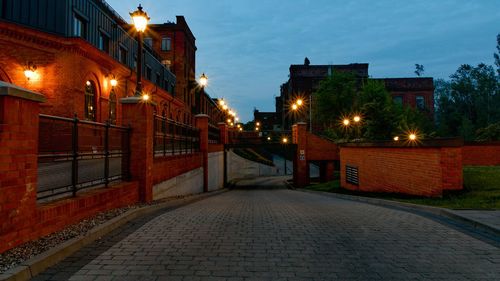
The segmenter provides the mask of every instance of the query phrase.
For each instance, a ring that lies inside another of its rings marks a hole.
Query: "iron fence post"
[[[104,175],[105,179],[105,186],[108,187],[109,181],[109,153],[110,155],[109,148],[109,131],[110,125],[109,121],[106,122],[105,131],[104,147],[105,159]]]
[[[76,114],[75,113],[73,121],[72,136],[72,193],[73,197],[75,197],[77,192],[78,176],[78,125],[79,119],[78,119]]]

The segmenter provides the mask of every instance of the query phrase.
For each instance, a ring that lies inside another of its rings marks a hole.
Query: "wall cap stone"
[[[193,117],[197,118],[208,118],[210,117],[206,114],[198,114]]]
[[[0,81],[0,96],[8,96],[15,97],[28,100],[37,102],[42,103],[46,101],[46,97],[43,95],[39,93],[35,92],[29,90],[12,84],[6,82]]]
[[[120,101],[123,104],[140,104],[138,103],[145,104],[149,104],[155,106],[156,104],[156,102],[150,101],[145,101],[140,97],[134,96],[130,96],[132,97],[121,98]]]
[[[384,141],[362,142],[338,143],[339,147],[353,147],[364,148],[371,147],[394,148],[429,148],[452,147],[461,147],[464,145],[464,141],[459,138],[444,138],[440,139],[433,139],[418,141],[412,143],[403,140],[399,141]]]

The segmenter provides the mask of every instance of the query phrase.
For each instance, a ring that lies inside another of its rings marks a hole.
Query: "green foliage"
[[[363,128],[364,132],[363,136],[367,139],[376,140],[384,140],[391,139],[395,134],[400,115],[399,108],[394,104],[390,95],[382,82],[372,80],[368,80],[363,88],[360,100],[360,104],[362,104],[361,110],[364,117]]]
[[[451,82],[446,82],[438,80],[436,84],[437,113],[438,125],[440,134],[444,136],[461,136],[466,140],[473,140],[478,129],[500,121],[500,108],[499,77],[495,75],[494,67],[482,64],[475,67],[468,65],[462,65],[451,77]]]
[[[500,121],[496,123],[492,124],[484,128],[478,129],[476,133],[476,141],[500,141]]]
[[[357,82],[355,76],[350,73],[338,72],[334,71],[332,75],[321,81],[318,89],[315,93],[316,106],[315,107],[315,120],[326,125],[325,127],[333,127],[338,125],[341,116],[349,113],[353,110],[356,103],[357,95],[358,95],[356,87]]]
[[[498,34],[497,37],[497,45],[496,47],[497,51],[498,52],[494,53],[495,64],[497,67],[497,75],[500,76],[500,34]]]

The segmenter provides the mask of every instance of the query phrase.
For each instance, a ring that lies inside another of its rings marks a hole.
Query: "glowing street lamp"
[[[303,100],[299,98],[299,100],[298,98],[296,102],[297,106],[302,106],[303,104]]]
[[[359,123],[361,121],[361,117],[358,115],[357,115],[353,117],[353,121],[356,123]]]
[[[292,110],[296,111],[298,109],[298,105],[294,103],[292,106]]]
[[[205,88],[208,83],[208,78],[205,74],[204,72],[200,77],[199,82],[203,89],[204,88]]]
[[[135,96],[141,96],[142,90],[142,59],[143,51],[142,53],[143,45],[143,40],[142,36],[146,29],[150,19],[147,14],[143,9],[140,4],[135,12],[129,14],[132,17],[133,23],[137,31],[138,50],[137,53],[137,80]]]
[[[110,84],[112,87],[116,87],[118,83],[118,81],[114,78],[110,80]]]
[[[219,100],[219,105],[222,106],[226,105],[225,104],[225,101],[222,99]]]
[[[408,137],[410,141],[416,141],[417,139],[417,135],[414,133],[410,133]]]
[[[396,136],[392,139],[395,141],[399,141],[399,136]]]
[[[343,122],[344,127],[345,126],[349,126],[350,124],[350,120],[348,119],[344,119]]]
[[[288,144],[288,138],[284,137],[282,139],[282,143],[286,144],[287,142]]]

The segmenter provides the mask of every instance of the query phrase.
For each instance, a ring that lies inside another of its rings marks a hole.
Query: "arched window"
[[[114,90],[113,88],[110,92],[109,99],[109,120],[110,124],[116,124],[116,106],[117,104],[116,99],[116,95]]]
[[[85,90],[85,109],[84,107],[85,115],[85,119],[87,120],[96,121],[96,113],[95,115],[96,109],[96,101],[95,103],[96,89],[94,83],[90,81],[86,81]]]

